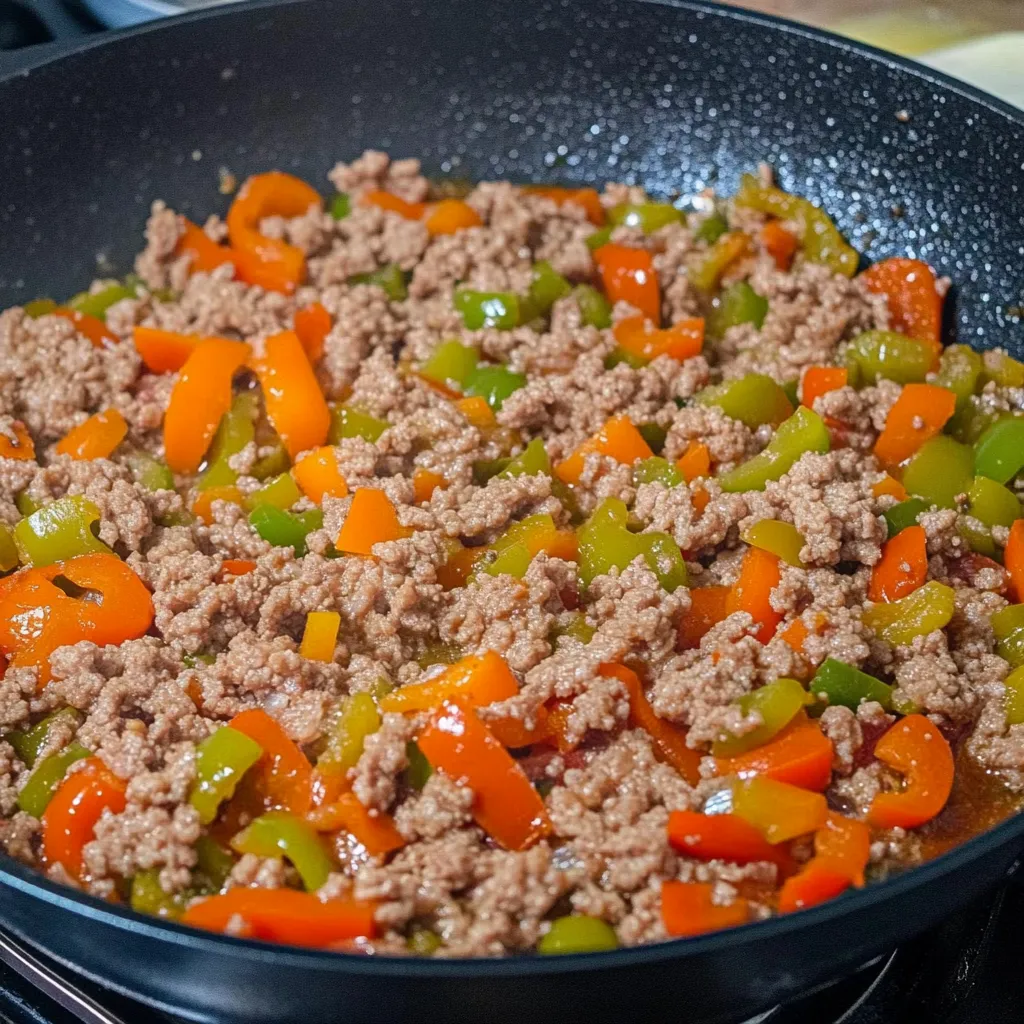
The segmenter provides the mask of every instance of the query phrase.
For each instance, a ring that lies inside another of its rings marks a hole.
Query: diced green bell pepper
[[[578,305],[583,324],[600,329],[604,329],[611,326],[612,307],[605,296],[593,286],[585,284],[579,284],[573,289],[572,294]]]
[[[290,861],[298,873],[306,890],[313,893],[325,884],[332,869],[332,861],[319,835],[309,824],[296,815],[281,811],[270,811],[255,819],[231,840],[232,849],[241,854],[251,854],[261,857],[283,857]]]
[[[531,541],[535,535],[552,534],[557,529],[551,514],[537,514],[512,524],[490,545],[490,549],[497,556],[491,561],[481,561],[479,570],[493,576],[505,574],[518,578],[523,578],[534,556]]]
[[[249,521],[260,537],[272,545],[280,547],[291,546],[297,559],[303,557],[307,551],[306,538],[310,533],[323,527],[323,511],[318,509],[297,513],[287,512],[269,505],[261,505],[251,511]]]
[[[751,490],[763,490],[769,481],[779,480],[807,452],[827,453],[831,447],[828,429],[818,415],[802,405],[777,428],[775,435],[763,451],[730,471],[719,476],[718,480],[723,490],[729,492],[739,492]]]
[[[83,292],[75,295],[66,302],[65,306],[83,314],[104,320],[108,309],[116,303],[125,299],[136,298],[137,294],[135,289],[121,284],[114,284],[95,293]]]
[[[251,509],[267,506],[286,511],[302,498],[302,492],[289,472],[285,472],[251,494],[246,502]]]
[[[387,421],[379,419],[357,408],[340,404],[333,408],[330,428],[328,437],[330,444],[336,444],[344,438],[360,437],[371,443],[375,443],[390,425]]]
[[[1006,417],[997,421],[987,428],[974,445],[975,467],[979,476],[990,478],[1003,485],[1016,475],[1024,466],[1024,418]]]
[[[436,641],[427,645],[425,649],[416,659],[420,668],[424,670],[438,664],[451,665],[460,660],[464,655],[462,648],[456,643]]]
[[[669,488],[678,486],[685,482],[684,477],[677,467],[664,458],[658,456],[654,456],[642,460],[636,463],[633,468],[633,482],[635,487],[645,483],[660,483]]]
[[[615,931],[610,924],[600,918],[583,915],[570,915],[558,918],[553,921],[548,932],[542,936],[537,945],[537,953],[546,956],[597,952],[618,949],[618,941]]]
[[[443,939],[434,931],[427,928],[415,928],[406,939],[406,948],[413,956],[430,956],[443,945]]]
[[[330,733],[326,747],[317,762],[319,768],[329,773],[342,774],[355,767],[364,749],[366,739],[380,728],[382,719],[378,708],[372,696],[366,692],[356,692],[344,699],[340,714]]]
[[[1021,504],[1015,493],[1004,486],[985,476],[976,476],[968,492],[969,514],[987,526],[1011,526],[1014,521],[1022,516]]]
[[[568,280],[554,269],[548,261],[539,261],[532,266],[530,285],[526,299],[521,301],[520,317],[523,323],[528,323],[535,318],[548,315],[555,302],[571,293],[572,287]]]
[[[770,552],[788,564],[802,569],[805,565],[800,558],[800,552],[806,543],[803,536],[793,524],[778,520],[766,519],[757,522],[742,532],[741,539],[752,546]]]
[[[962,408],[966,403],[967,399],[977,391],[980,382],[984,364],[981,356],[967,345],[951,345],[943,350],[935,383],[952,391],[957,397],[957,409]]]
[[[721,338],[730,327],[751,322],[758,331],[762,326],[769,307],[768,300],[760,295],[745,280],[733,284],[723,290],[713,301],[711,310],[707,318],[707,334],[713,338]]]
[[[997,407],[983,395],[971,395],[958,407],[943,431],[962,443],[974,445],[988,428],[1003,418],[1007,414]]]
[[[181,916],[187,906],[187,896],[182,893],[165,893],[159,882],[160,868],[139,870],[131,880],[130,907],[137,912],[149,915],[173,920]]]
[[[696,228],[694,232],[694,238],[708,244],[712,244],[728,231],[728,224],[724,216],[719,211],[714,211],[704,218]]]
[[[404,301],[408,296],[407,284],[405,274],[397,264],[391,264],[370,273],[354,275],[348,279],[350,284],[365,284],[377,286],[383,290],[391,301]]]
[[[972,551],[982,554],[994,560],[998,555],[998,548],[989,528],[972,516],[965,516],[956,524],[959,535],[966,540]]]
[[[125,458],[136,482],[145,489],[152,492],[163,490],[174,490],[174,477],[172,471],[165,463],[142,451],[132,451]]]
[[[617,205],[608,210],[608,220],[613,227],[622,226],[633,228],[638,228],[646,234],[650,234],[669,224],[685,222],[685,213],[668,203],[649,202],[637,204],[626,203]]]
[[[1017,725],[1024,724],[1024,665],[1010,673],[1004,681],[1005,705],[1006,720],[1008,725]]]
[[[259,760],[263,753],[263,747],[248,736],[227,726],[222,726],[197,746],[196,753],[196,778],[189,796],[189,803],[198,811],[201,824],[210,824],[216,817],[220,805],[232,796],[245,773]]]
[[[253,464],[250,470],[250,475],[258,480],[263,481],[288,471],[291,464],[287,451],[282,444],[278,443],[265,455],[257,459]]]
[[[471,330],[492,327],[502,330],[512,329],[521,323],[519,296],[511,292],[485,292],[467,289],[455,290],[453,297],[453,306],[462,317],[465,327]]]
[[[943,628],[952,618],[955,608],[954,591],[948,586],[933,580],[928,582],[907,596],[891,603],[879,603],[864,611],[861,619],[877,636],[893,645],[905,645],[911,643],[914,638]]]
[[[1024,364],[999,350],[990,350],[985,352],[983,359],[984,368],[983,379],[994,381],[998,386],[1019,388],[1024,387]]]
[[[585,645],[589,643],[596,632],[596,628],[588,623],[583,613],[573,613],[565,626],[558,626],[553,629],[549,639],[553,642],[563,635],[576,640]]]
[[[199,665],[213,665],[216,661],[216,655],[209,653],[201,653],[191,654],[187,653],[182,656],[182,662],[186,668],[195,668]]]
[[[889,379],[902,384],[924,381],[935,362],[935,351],[928,343],[891,331],[872,330],[861,333],[851,340],[845,352],[845,363],[849,371],[850,383],[857,387],[875,384],[881,378]]]
[[[508,461],[506,465],[494,475],[506,479],[521,476],[531,476],[543,474],[551,476],[551,462],[542,439],[536,438],[527,444],[521,453]]]
[[[757,712],[763,723],[739,737],[723,731],[712,743],[712,754],[716,757],[730,757],[738,755],[763,745],[789,724],[792,720],[812,699],[801,683],[794,679],[781,677],[740,697],[735,703],[745,718]]]
[[[928,510],[930,505],[918,498],[910,498],[892,506],[883,513],[887,526],[888,538],[890,539],[909,526],[916,525],[920,514]]]
[[[803,224],[802,249],[806,260],[826,265],[834,272],[852,278],[858,269],[859,257],[856,251],[848,245],[828,215],[805,198],[789,194],[773,186],[764,184],[752,174],[745,174],[741,181],[741,186],[733,200],[736,205],[751,208],[780,219],[797,221]]]
[[[238,473],[230,467],[229,460],[255,440],[255,424],[257,413],[257,400],[254,393],[248,391],[235,395],[230,409],[221,420],[211,444],[205,467],[196,484],[199,490],[233,485],[238,479]]]
[[[195,874],[195,881],[200,889],[210,892],[217,892],[224,886],[236,861],[232,853],[209,835],[199,837],[194,847],[197,859]]]
[[[337,193],[331,198],[329,206],[329,212],[333,219],[338,220],[344,219],[349,216],[351,209],[351,203],[350,196],[346,193]]]
[[[14,538],[13,531],[5,524],[0,524],[0,572],[7,572],[13,569],[19,564],[20,556]]]
[[[939,507],[956,508],[956,497],[968,491],[974,476],[974,454],[970,448],[945,435],[937,435],[926,442],[913,457],[904,469],[902,483],[909,493]]]
[[[1016,668],[1024,664],[1024,604],[1011,604],[993,614],[990,620],[997,643],[996,653]]]
[[[23,811],[36,818],[41,818],[53,795],[63,780],[70,766],[78,761],[91,756],[91,752],[76,742],[72,742],[62,750],[46,758],[36,766],[17,798],[17,805]]]
[[[421,791],[430,777],[433,773],[433,769],[426,757],[422,752],[415,740],[409,740],[406,745],[406,753],[408,764],[404,770],[402,776],[406,785],[417,791]]]
[[[694,396],[694,403],[704,406],[717,405],[728,417],[741,421],[752,430],[764,424],[780,425],[793,414],[794,408],[783,388],[766,374],[750,373],[742,377],[703,389]]]
[[[501,365],[478,365],[467,377],[464,390],[466,395],[483,397],[492,409],[499,410],[508,397],[527,383],[526,375],[512,371]]]
[[[24,516],[30,516],[44,506],[32,498],[27,491],[22,491],[16,495],[15,502],[17,509]]]
[[[83,719],[82,714],[74,708],[66,707],[49,714],[29,729],[9,732],[3,737],[13,748],[21,761],[30,768],[34,766],[40,752],[46,744],[53,729],[62,726],[76,729]]]
[[[26,316],[34,319],[51,313],[57,308],[57,304],[53,299],[47,298],[40,298],[24,303],[23,310]]]
[[[829,657],[820,666],[809,684],[810,693],[820,699],[826,700],[829,705],[840,705],[855,711],[862,702],[877,701],[887,712],[892,706],[892,686],[873,676],[849,664]]]
[[[100,512],[96,505],[81,495],[68,495],[50,503],[19,522],[14,528],[14,538],[22,563],[38,567],[45,566],[80,555],[95,553],[112,554],[112,550],[93,533],[92,526],[100,521]]]
[[[604,245],[610,242],[614,226],[609,224],[593,232],[585,238],[585,243],[591,251],[595,251]]]
[[[737,259],[738,255],[746,251],[746,243],[736,232],[723,235],[710,245],[705,253],[697,253],[691,258],[687,271],[688,278],[693,288],[706,296],[712,295],[718,288],[722,277],[726,271]]]
[[[654,422],[645,422],[637,425],[638,431],[651,449],[655,454],[659,454],[663,450],[667,435],[667,429],[659,424]]]
[[[462,391],[466,381],[478,365],[478,353],[474,348],[464,345],[456,340],[449,340],[441,343],[421,367],[419,371],[420,375],[447,387]]]

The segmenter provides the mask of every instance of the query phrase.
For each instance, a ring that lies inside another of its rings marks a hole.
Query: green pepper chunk
[[[647,422],[636,425],[638,431],[655,454],[660,454],[664,447],[665,442],[667,438],[667,429],[659,424],[654,422]]]
[[[494,576],[507,574],[520,579],[524,577],[531,561],[542,547],[545,538],[550,538],[557,529],[551,514],[536,514],[511,525],[489,547],[497,556],[491,561],[481,563],[481,571]]]
[[[40,752],[48,742],[52,730],[60,725],[76,729],[83,717],[80,712],[67,706],[49,714],[28,730],[8,732],[3,737],[13,748],[21,761],[30,768],[34,766]]]
[[[0,571],[7,572],[13,569],[19,564],[20,558],[12,530],[4,524],[0,524]]]
[[[1007,661],[1013,667],[1024,665],[1024,604],[1012,604],[993,614],[990,620],[997,642],[996,653]]]
[[[800,552],[805,544],[803,536],[793,524],[779,520],[765,519],[757,522],[742,532],[741,539],[752,546],[774,554],[783,561],[798,568],[803,568],[804,564],[800,558]]]
[[[1024,418],[1004,417],[987,428],[974,445],[975,467],[979,476],[989,478],[1003,485],[1024,468]]]
[[[197,746],[196,753],[196,779],[189,796],[189,802],[199,813],[200,822],[205,825],[209,824],[215,819],[221,803],[230,798],[244,775],[263,755],[263,747],[248,736],[227,726],[222,726]]]
[[[32,498],[26,490],[18,493],[15,499],[15,503],[18,510],[24,516],[30,516],[43,507],[43,505]]]
[[[983,358],[984,368],[983,378],[994,382],[1000,386],[1017,388],[1024,387],[1024,364],[1000,350],[985,351]]]
[[[53,299],[47,298],[40,298],[28,302],[24,304],[23,309],[25,315],[33,319],[52,313],[57,307],[56,303]]]
[[[719,476],[718,480],[724,491],[737,492],[752,490],[763,490],[768,482],[778,480],[807,452],[827,453],[831,447],[828,429],[818,415],[803,405],[777,428],[775,435],[763,451],[730,471]]]
[[[546,316],[556,301],[570,294],[573,288],[566,278],[555,270],[548,261],[539,261],[532,266],[530,285],[527,298],[521,305],[521,318],[524,323],[528,322],[538,316]]]
[[[527,383],[526,375],[512,371],[501,365],[479,365],[470,373],[465,382],[465,395],[483,397],[492,409],[499,410],[508,397]]]
[[[357,692],[348,696],[343,702],[340,714],[331,732],[325,749],[318,759],[317,766],[328,773],[343,774],[356,766],[363,752],[366,739],[380,728],[382,718],[373,697],[368,692]]]
[[[249,521],[260,537],[274,546],[282,547],[291,546],[297,559],[303,557],[307,551],[306,537],[310,533],[323,527],[323,511],[318,509],[297,513],[287,512],[269,505],[261,505],[252,510],[249,516]]]
[[[970,395],[962,406],[958,407],[952,418],[947,423],[943,431],[962,443],[975,444],[989,427],[1004,418],[1005,412],[996,407],[982,395]]]
[[[270,811],[253,820],[245,829],[234,837],[231,842],[232,849],[241,854],[247,853],[262,857],[283,857],[290,861],[298,873],[307,891],[315,891],[325,884],[332,868],[332,862],[317,832],[308,824],[296,815],[280,811]]]
[[[1024,724],[1024,666],[1010,673],[1004,681],[1005,705],[1006,720],[1008,725],[1015,725]]]
[[[210,665],[214,664],[216,660],[216,656],[211,653],[203,653],[189,654],[187,653],[182,656],[182,663],[188,668],[195,668],[199,665]]]
[[[924,381],[934,364],[935,356],[933,348],[925,342],[890,331],[871,330],[857,335],[849,344],[845,353],[845,361],[850,377],[850,382],[856,386],[874,385],[881,378],[889,379],[901,384]]]
[[[160,868],[140,870],[131,880],[130,905],[133,910],[152,916],[170,919],[176,919],[181,916],[187,905],[187,896],[183,893],[166,894],[159,882]]]
[[[451,665],[460,660],[464,653],[461,647],[455,643],[436,641],[428,644],[424,651],[417,658],[417,663],[421,669],[426,669],[436,665]]]
[[[583,324],[600,329],[604,329],[611,326],[612,307],[605,296],[597,289],[590,285],[580,284],[573,289],[572,294],[577,303]]]
[[[966,345],[952,345],[943,350],[935,383],[952,391],[957,397],[957,409],[963,408],[968,398],[975,393],[978,389],[984,365],[982,358],[979,354]]]
[[[506,479],[522,476],[546,475],[550,476],[552,471],[550,460],[542,439],[536,438],[529,442],[520,454],[507,461],[507,464],[494,475]]]
[[[92,553],[112,554],[112,550],[94,534],[92,526],[100,520],[100,511],[91,501],[80,495],[69,495],[54,501],[19,522],[13,530],[14,540],[23,563],[37,567],[50,565],[80,555]]]
[[[233,855],[209,835],[199,837],[194,847],[197,859],[196,868],[196,882],[201,889],[212,892],[220,891],[227,881],[235,862]]]
[[[805,198],[789,194],[773,186],[763,184],[752,174],[745,174],[741,181],[741,186],[733,200],[736,205],[751,208],[783,220],[795,220],[803,224],[802,248],[805,258],[812,262],[824,264],[834,272],[852,278],[858,269],[859,257],[856,251],[848,245],[829,216]]]
[[[421,367],[419,371],[420,375],[434,382],[459,391],[463,390],[466,381],[477,367],[478,357],[476,350],[455,340],[450,340],[441,343]]]
[[[364,284],[373,285],[381,288],[392,301],[404,301],[408,296],[407,284],[405,275],[397,264],[391,264],[370,273],[354,275],[347,280],[350,285]]]
[[[126,456],[126,460],[136,482],[145,489],[152,492],[163,490],[174,490],[174,477],[172,472],[165,463],[142,451],[133,451]]]
[[[925,443],[906,466],[903,475],[903,485],[910,494],[938,507],[955,508],[957,496],[968,491],[974,476],[974,454],[970,448],[945,435],[937,435]]]
[[[769,307],[768,300],[760,295],[745,281],[739,281],[724,289],[720,295],[713,300],[711,311],[707,319],[707,330],[710,337],[721,338],[730,327],[751,322],[758,331],[762,326]]]
[[[406,745],[406,754],[408,763],[402,774],[402,779],[407,786],[416,791],[421,791],[433,773],[433,769],[426,757],[422,752],[415,740],[409,740]]]
[[[957,523],[958,532],[967,542],[972,551],[979,553],[994,559],[998,556],[998,549],[990,529],[973,516],[966,516]]]
[[[682,474],[677,467],[664,458],[658,456],[654,456],[642,460],[633,466],[633,482],[635,487],[645,483],[660,483],[670,488],[680,485],[685,482]]]
[[[711,244],[728,231],[728,224],[724,216],[719,211],[714,211],[703,219],[694,231],[695,239]]]
[[[887,526],[888,539],[890,539],[909,526],[916,525],[920,514],[928,510],[930,505],[918,498],[910,498],[892,506],[883,513]]]
[[[489,480],[502,474],[508,469],[513,461],[511,457],[503,457],[498,459],[478,460],[473,463],[473,482],[479,486],[484,486]]]
[[[888,712],[892,707],[892,686],[875,677],[839,660],[829,657],[821,664],[810,683],[809,690],[816,697],[827,701],[829,705],[840,705],[855,711],[862,702],[876,701]]]
[[[104,320],[107,312],[111,306],[122,300],[137,297],[135,289],[121,284],[114,284],[95,293],[82,292],[69,299],[64,305],[77,312]]]
[[[471,330],[492,327],[502,330],[512,329],[521,323],[519,297],[513,292],[485,292],[467,289],[455,290],[453,297],[453,306],[462,317],[465,327]]]
[[[328,439],[331,444],[336,444],[344,438],[360,437],[374,444],[390,425],[387,421],[379,419],[357,408],[338,404],[333,409]]]
[[[799,385],[800,383],[798,379],[792,379],[783,383],[781,387],[786,396],[790,400],[791,408],[795,409],[800,404],[799,393]]]
[[[63,780],[70,766],[78,761],[91,756],[91,752],[76,742],[72,742],[62,750],[46,758],[37,765],[17,797],[17,806],[23,811],[36,818],[41,818],[53,795]]]
[[[744,695],[735,702],[744,717],[757,713],[763,721],[752,730],[737,737],[724,731],[713,741],[711,750],[714,757],[732,757],[762,746],[788,725],[801,709],[812,700],[801,683],[794,679],[782,677]]]
[[[250,508],[256,508],[267,506],[286,511],[302,498],[302,492],[289,472],[285,472],[254,492],[248,497],[247,502]]]
[[[905,597],[893,602],[877,604],[863,612],[862,620],[877,636],[895,646],[910,644],[914,638],[943,628],[951,619],[955,610],[954,591],[949,587],[933,579]]]
[[[415,928],[406,939],[406,948],[413,956],[430,956],[443,945],[443,939],[434,931],[427,928]]]
[[[679,587],[688,585],[688,574],[684,558],[676,541],[667,533],[659,531],[651,531],[634,535],[639,550],[648,566],[654,573],[663,589],[672,594]]]
[[[196,484],[198,490],[234,485],[238,478],[238,473],[230,467],[229,460],[255,440],[255,422],[257,414],[257,399],[253,392],[242,392],[234,397],[230,410],[223,416],[212,441],[205,467]]]
[[[600,918],[583,915],[571,915],[558,918],[552,922],[549,930],[537,943],[537,952],[541,955],[558,955],[597,952],[611,950],[618,948],[617,936],[612,926]]]
[[[346,193],[337,193],[331,198],[329,206],[329,212],[332,218],[336,220],[342,220],[349,216],[351,209],[351,203],[350,196]]]
[[[584,614],[578,612],[572,614],[567,624],[553,628],[548,640],[553,643],[560,637],[565,636],[576,640],[584,645],[588,644],[596,632],[596,628],[588,623]]]
[[[1015,494],[1003,485],[983,476],[979,476],[974,479],[968,492],[969,514],[986,526],[1011,526],[1014,521],[1022,516],[1021,503]]]
[[[611,241],[611,236],[615,226],[609,224],[599,229],[587,236],[585,243],[590,251],[595,251]]]
[[[764,424],[780,425],[794,413],[794,406],[782,387],[766,374],[750,373],[742,377],[703,389],[693,398],[696,404],[704,406],[717,405],[728,417],[741,421],[752,430]]]
[[[669,203],[648,202],[637,204],[626,203],[617,205],[608,210],[608,220],[613,227],[622,226],[633,228],[638,228],[646,234],[650,234],[669,224],[684,223],[686,214]]]
[[[280,444],[276,444],[271,451],[254,462],[249,472],[256,479],[262,481],[285,472],[290,468],[290,459],[286,449]]]

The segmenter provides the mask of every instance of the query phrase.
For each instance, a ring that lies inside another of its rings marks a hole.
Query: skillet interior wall
[[[322,188],[327,167],[370,146],[422,157],[429,173],[460,177],[577,182],[642,181],[653,193],[689,195],[710,184],[729,194],[742,172],[768,159],[784,185],[822,203],[868,258],[917,254],[957,281],[956,328],[962,341],[1024,350],[1024,134],[995,102],[980,113],[962,95],[938,94],[924,71],[910,82],[895,69],[795,29],[768,48],[759,19],[733,11],[725,22],[688,3],[669,19],[650,2],[458,0],[417,5],[404,0],[307,0],[263,9],[253,28],[251,11],[181,21],[154,35],[143,32],[0,84],[0,308],[45,294],[63,298],[98,275],[128,271],[152,200],[159,197],[198,220],[228,204],[217,188],[220,167],[238,176],[275,167],[295,172]]]

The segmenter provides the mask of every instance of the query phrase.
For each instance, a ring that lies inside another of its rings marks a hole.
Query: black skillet
[[[786,186],[823,203],[867,258],[918,254],[958,283],[949,329],[977,346],[1024,347],[1024,114],[908,62],[782,21],[704,4],[511,0],[320,2],[236,6],[78,45],[72,54],[0,83],[0,308],[42,295],[66,296],[97,274],[128,269],[153,197],[197,218],[226,205],[217,188],[219,167],[239,175],[279,167],[325,185],[325,169],[369,146],[423,158],[429,173],[459,177],[598,183],[609,180],[644,183],[653,193],[692,194],[711,183],[730,193],[742,172],[767,159]],[[74,894],[5,859],[0,866],[0,923],[94,978],[193,1020],[243,1023],[412,1020],[623,1021],[664,1019],[709,1022],[743,1017],[834,978],[945,917],[998,882],[1024,847],[1022,815],[919,869],[807,912],[705,937],[593,956],[477,961],[384,960],[281,948],[191,932]]]

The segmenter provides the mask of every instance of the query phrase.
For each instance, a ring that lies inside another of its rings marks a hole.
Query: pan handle
[[[122,1019],[111,1013],[60,974],[46,965],[8,934],[0,931],[0,960],[24,979],[43,992],[83,1024],[127,1024]]]

